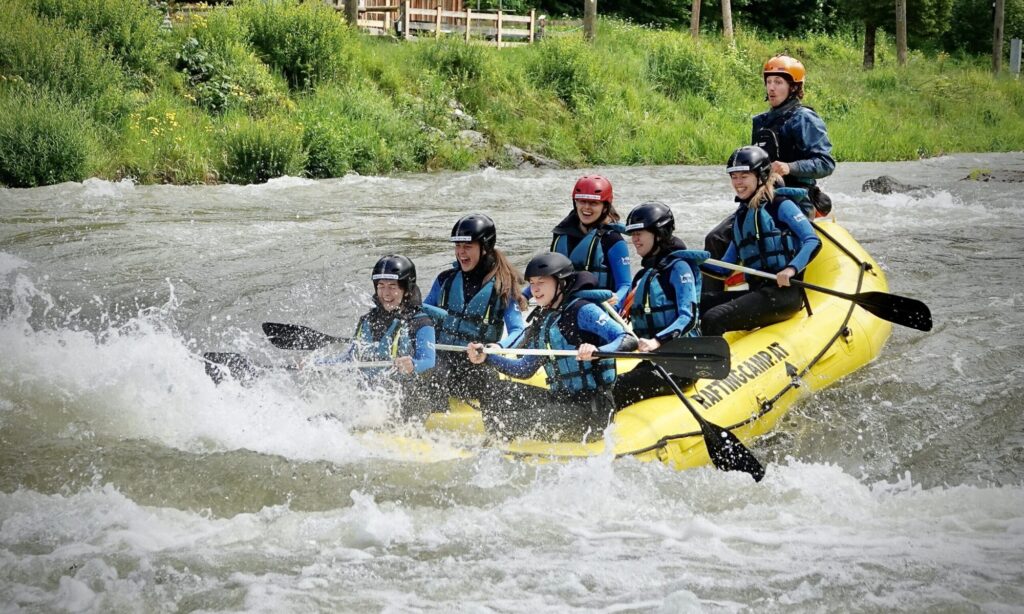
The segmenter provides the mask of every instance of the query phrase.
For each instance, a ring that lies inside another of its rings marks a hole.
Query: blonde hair
[[[526,299],[522,296],[521,289],[526,283],[519,271],[513,267],[505,254],[500,249],[493,249],[494,267],[485,277],[485,281],[494,278],[495,282],[495,291],[504,299],[506,303],[510,303],[514,300],[524,310],[527,306]]]
[[[774,198],[774,192],[776,184],[782,182],[782,176],[772,170],[767,180],[754,192],[748,202],[748,207],[755,208],[771,202]]]

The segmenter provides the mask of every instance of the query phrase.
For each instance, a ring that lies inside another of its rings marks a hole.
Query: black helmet
[[[471,242],[475,241],[480,243],[484,252],[493,250],[496,240],[496,228],[492,218],[482,214],[471,214],[460,218],[452,228],[450,242]]]
[[[551,276],[558,280],[564,280],[569,278],[576,273],[574,266],[570,259],[561,253],[553,252],[548,252],[533,257],[528,264],[525,270],[525,277],[528,279],[532,277],[545,276]]]
[[[751,145],[738,148],[731,155],[728,159],[726,173],[741,172],[752,172],[757,176],[759,184],[766,183],[771,171],[771,161],[767,152],[758,146]]]
[[[655,201],[648,201],[633,208],[628,215],[625,230],[626,234],[640,230],[648,230],[660,237],[670,237],[675,228],[673,211],[665,204]]]
[[[387,255],[378,260],[373,269],[371,279],[375,287],[378,280],[391,280],[398,281],[402,287],[407,289],[416,282],[416,271],[414,263],[406,257],[401,255]]]

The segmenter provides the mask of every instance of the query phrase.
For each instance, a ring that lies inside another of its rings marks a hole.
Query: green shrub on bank
[[[156,73],[166,48],[160,29],[162,15],[148,3],[135,0],[30,0],[39,14],[52,18],[61,18],[70,25],[88,32],[103,46],[109,48],[113,55],[132,71],[147,74]]]
[[[675,37],[659,39],[652,44],[647,60],[646,70],[648,79],[660,91],[671,98],[678,99],[689,95],[701,97],[713,103],[722,103],[737,89],[733,77],[733,68],[723,58],[722,54],[715,48],[697,43],[688,37]]]
[[[294,0],[244,0],[237,3],[233,11],[246,27],[250,42],[257,53],[271,68],[280,72],[293,89],[311,88],[322,82],[345,76],[349,64],[348,47],[355,43],[346,26],[335,10],[319,0],[308,0],[297,4]]]
[[[248,34],[244,25],[231,10],[222,8],[211,12],[208,16],[195,16],[184,31],[177,38],[176,68],[187,76],[192,101],[210,111],[218,113],[234,109],[243,109],[255,116],[263,116],[277,109],[290,107],[285,86],[271,74],[267,66],[261,62],[247,45]]]
[[[13,187],[32,187],[71,181],[80,181],[88,177],[90,153],[94,146],[89,122],[85,115],[69,103],[56,100],[45,94],[35,93],[28,88],[0,84],[0,148],[0,183]]]
[[[20,78],[30,85],[43,88],[93,110],[92,116],[102,121],[123,115],[129,108],[125,76],[120,66],[100,44],[83,31],[71,28],[59,21],[51,21],[38,17],[19,0],[0,0],[0,51],[0,75]]]
[[[559,99],[571,110],[590,104],[594,101],[599,92],[596,68],[592,48],[581,39],[564,37],[546,39],[536,45],[536,49],[530,71],[535,87],[550,88]]]
[[[478,45],[467,45],[464,41],[451,37],[445,37],[438,40],[424,43],[426,48],[422,54],[425,65],[447,80],[457,85],[468,84],[479,80],[484,73],[486,60],[484,54],[484,49]]]
[[[120,175],[130,177],[141,183],[195,184],[213,182],[216,178],[216,172],[211,162],[213,149],[214,129],[209,118],[200,111],[166,95],[160,95],[140,110],[129,115],[117,140],[116,167]]]
[[[299,101],[298,117],[304,126],[303,144],[308,154],[307,173],[316,178],[341,176],[350,171],[366,174],[381,174],[397,170],[404,171],[421,170],[432,165],[433,157],[441,150],[440,143],[450,140],[442,129],[429,127],[424,121],[426,113],[411,106],[403,107],[383,96],[376,87],[366,84],[355,84],[349,87],[326,86]],[[446,156],[456,158],[456,148],[444,149]]]
[[[300,126],[285,120],[276,119],[254,120],[245,117],[229,118],[224,128],[222,140],[223,156],[221,167],[221,178],[228,183],[243,184],[264,183],[270,179],[286,175],[299,176],[304,170],[306,158],[302,145],[303,131]]]

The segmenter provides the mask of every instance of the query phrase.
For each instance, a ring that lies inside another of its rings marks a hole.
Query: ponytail
[[[524,310],[527,306],[526,301],[521,292],[521,288],[526,284],[525,280],[518,271],[513,267],[508,259],[502,251],[496,248],[492,251],[494,262],[494,266],[484,279],[495,278],[495,290],[508,305],[514,300]]]
[[[767,179],[754,193],[748,202],[748,206],[752,208],[756,208],[771,202],[774,198],[776,184],[782,183],[782,177],[777,173],[772,171]]]

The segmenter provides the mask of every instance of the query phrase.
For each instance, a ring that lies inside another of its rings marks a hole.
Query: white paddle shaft
[[[768,279],[776,279],[776,275],[762,271],[714,259],[709,258],[704,262],[708,264],[735,271]]]

